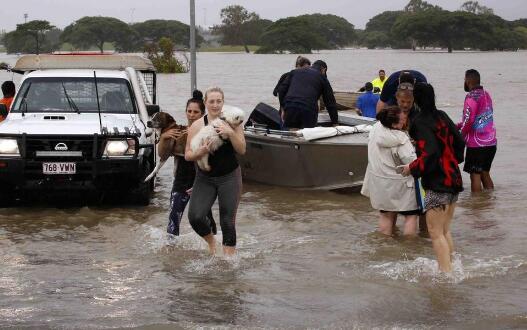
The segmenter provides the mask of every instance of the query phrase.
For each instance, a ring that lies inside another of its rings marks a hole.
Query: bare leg
[[[494,189],[494,184],[489,172],[485,171],[484,170],[481,174],[481,179],[483,186],[484,189],[488,189],[490,190]]]
[[[432,240],[432,244],[436,255],[440,271],[447,272],[452,272],[452,267],[450,255],[450,249],[446,238],[444,234],[445,223],[448,216],[447,211],[440,208],[436,208],[434,209],[428,210],[426,215],[428,228],[429,233]]]
[[[482,191],[482,187],[481,176],[479,173],[470,173],[471,185],[471,192],[480,192]]]
[[[449,252],[452,260],[452,255],[454,252],[454,245],[451,234],[450,227],[453,218],[454,212],[456,206],[456,202],[446,206],[447,216],[448,217],[445,224],[444,230],[444,234],[447,241],[449,248]]]
[[[224,255],[228,256],[232,256],[235,255],[236,251],[234,246],[223,246],[223,251]]]
[[[404,229],[403,234],[406,236],[415,236],[417,232],[417,220],[418,216],[416,215],[407,215],[406,217],[405,215]]]
[[[203,237],[203,239],[207,242],[209,250],[209,252],[211,255],[215,255],[216,251],[215,238],[213,234],[211,233]]]
[[[392,231],[397,215],[395,212],[380,212],[379,225],[379,231],[383,234],[390,236],[391,236],[393,231]]]
[[[420,214],[419,217],[419,229],[420,233],[428,235],[428,230],[426,222],[426,214]]]

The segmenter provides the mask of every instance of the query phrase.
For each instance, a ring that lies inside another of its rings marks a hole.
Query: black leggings
[[[236,246],[236,235],[235,222],[237,210],[239,204],[242,188],[241,168],[239,167],[230,173],[223,176],[215,177],[210,177],[205,175],[198,170],[196,176],[191,195],[188,215],[190,224],[196,233],[202,237],[211,234],[211,223],[207,216],[217,197],[218,199],[220,218],[220,224],[223,235],[223,245],[228,246]]]

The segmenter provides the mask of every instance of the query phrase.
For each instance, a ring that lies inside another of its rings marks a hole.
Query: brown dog
[[[173,117],[169,114],[165,112],[158,112],[153,116],[151,121],[148,122],[148,126],[157,130],[159,138],[158,142],[158,154],[160,159],[153,171],[143,180],[146,182],[156,175],[164,164],[171,156],[184,155],[187,135],[187,126],[178,125]]]

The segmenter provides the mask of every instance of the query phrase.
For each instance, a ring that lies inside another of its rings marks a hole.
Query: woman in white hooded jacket
[[[403,115],[398,107],[394,106],[385,109],[377,114],[378,121],[374,124],[369,136],[368,151],[368,165],[361,193],[365,196],[369,197],[372,207],[380,211],[379,228],[380,232],[386,235],[392,235],[393,226],[399,213],[405,217],[404,235],[415,235],[419,211],[416,197],[414,177],[405,177],[401,176],[402,165],[411,163],[416,157],[415,150],[406,132],[401,129],[406,125],[407,117]]]

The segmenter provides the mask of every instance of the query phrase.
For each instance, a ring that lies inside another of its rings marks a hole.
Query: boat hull
[[[362,185],[367,165],[367,134],[359,134],[352,136],[340,136],[312,142],[298,139],[279,138],[246,133],[245,137],[247,145],[245,155],[239,158],[242,174],[245,180],[272,185],[296,188],[331,190],[358,187]]]

